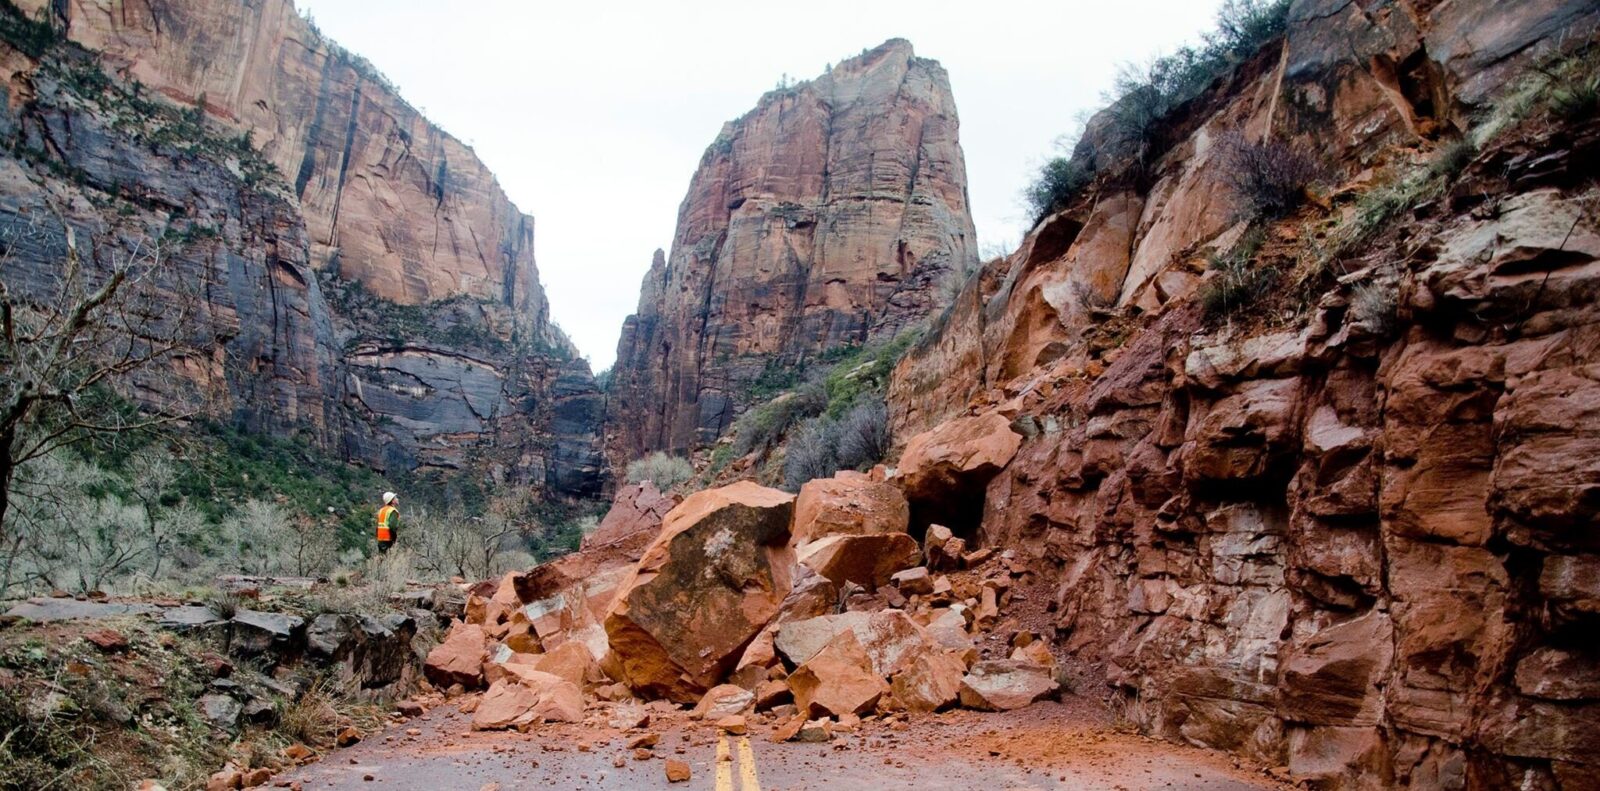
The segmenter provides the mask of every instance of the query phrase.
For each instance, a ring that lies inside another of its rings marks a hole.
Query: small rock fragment
[[[668,759],[665,763],[665,771],[666,777],[669,783],[685,782],[691,779],[691,771],[689,765],[685,762],[674,759]]]

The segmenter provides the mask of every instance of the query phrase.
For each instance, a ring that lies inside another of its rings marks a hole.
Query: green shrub
[[[776,444],[791,427],[800,421],[821,414],[828,406],[827,390],[822,382],[812,381],[748,410],[734,422],[733,452],[742,457],[756,450],[765,450]]]
[[[1600,107],[1600,76],[1553,89],[1550,98],[1550,105],[1553,113],[1567,122],[1578,122],[1595,116]]]
[[[1110,157],[1131,156],[1141,172],[1152,157],[1151,147],[1157,129],[1174,110],[1193,99],[1285,31],[1289,0],[1227,0],[1218,12],[1215,30],[1205,35],[1200,47],[1184,47],[1168,56],[1157,58],[1142,66],[1126,64],[1119,70],[1108,97],[1106,143],[1112,149],[1095,154]]]
[[[1044,164],[1035,179],[1025,191],[1025,198],[1035,223],[1067,207],[1073,199],[1091,180],[1093,175],[1087,165],[1075,159],[1066,157],[1055,157]]]
[[[629,483],[637,484],[649,480],[662,490],[668,490],[692,478],[694,474],[693,466],[686,458],[673,456],[659,451],[631,462],[626,466],[626,477]]]
[[[14,47],[29,57],[37,59],[62,39],[47,19],[31,19],[10,0],[0,0],[0,39]],[[45,14],[49,14],[49,5],[40,10]]]
[[[863,394],[886,392],[894,369],[907,350],[911,348],[921,336],[921,329],[903,331],[887,342],[855,348],[835,364],[824,381],[827,397],[826,413],[831,417],[837,418],[854,405]]]
[[[1217,274],[1201,290],[1200,299],[1207,318],[1214,321],[1232,318],[1269,296],[1282,277],[1276,269],[1257,265],[1254,258],[1264,239],[1264,232],[1259,228],[1248,231],[1228,254],[1212,257],[1210,265]]]

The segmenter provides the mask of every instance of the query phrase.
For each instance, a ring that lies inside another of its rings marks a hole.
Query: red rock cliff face
[[[1361,4],[1294,2],[1287,36],[1174,118],[1147,178],[1107,173],[1068,210],[1039,224],[1017,253],[970,282],[946,322],[897,367],[890,402],[901,438],[969,412],[1003,414],[1025,438],[1015,459],[987,486],[976,538],[1032,556],[1045,576],[1060,649],[1082,677],[1079,689],[1112,689],[1149,733],[1248,754],[1315,788],[1591,788],[1600,766],[1600,643],[1595,642],[1600,495],[1600,186],[1594,177],[1600,125],[1592,113],[1572,122],[1536,112],[1510,132],[1489,136],[1482,125],[1520,72],[1558,49],[1592,45],[1600,12],[1588,2]],[[1215,141],[1238,128],[1309,148],[1334,170],[1334,204],[1273,225],[1256,263],[1294,267],[1356,216],[1353,197],[1441,152],[1460,131],[1483,141],[1448,187],[1418,194],[1370,237],[1335,258],[1332,272],[1298,315],[1277,300],[1223,325],[1204,318],[1196,295],[1218,276],[1204,260],[1240,236]]]
[[[609,429],[619,461],[659,448],[681,452],[715,439],[746,404],[745,391],[768,365],[790,365],[829,348],[890,336],[927,316],[940,302],[938,283],[952,269],[964,269],[975,260],[975,240],[966,197],[964,162],[957,136],[958,121],[946,74],[936,62],[916,57],[909,43],[897,39],[840,64],[816,80],[766,94],[754,111],[726,126],[701,161],[680,212],[670,260],[659,253],[643,284],[638,312],[624,324],[613,381]]]
[[[70,39],[101,53],[106,68],[188,106],[203,100],[211,116],[251,135],[252,143],[290,180],[305,217],[316,267],[331,268],[387,300],[415,304],[461,295],[497,300],[520,311],[534,327],[547,322],[547,306],[533,258],[533,220],[510,203],[491,174],[470,149],[417,112],[365,62],[322,36],[297,14],[291,0],[243,3],[232,0],[133,0],[129,2],[24,0],[17,5],[31,15],[51,7]]]
[[[51,21],[63,39],[32,55],[0,41],[8,93],[0,130],[9,152],[0,165],[0,226],[28,231],[13,263],[45,278],[59,259],[63,231],[43,207],[58,204],[80,239],[95,240],[94,258],[121,254],[118,245],[158,241],[186,285],[204,294],[204,314],[195,322],[194,353],[180,358],[175,371],[150,371],[134,393],[156,407],[194,409],[262,431],[303,436],[346,457],[390,472],[420,468],[480,475],[572,493],[594,492],[600,484],[598,427],[604,401],[585,364],[553,324],[533,260],[533,220],[516,209],[470,150],[423,118],[370,68],[312,30],[288,2],[84,2],[22,2],[24,13]],[[191,123],[183,113],[204,97],[205,117]]]

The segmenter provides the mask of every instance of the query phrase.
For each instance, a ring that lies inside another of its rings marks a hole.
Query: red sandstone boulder
[[[968,630],[967,607],[958,604],[949,608],[943,608],[932,611],[929,615],[925,630],[932,640],[942,648],[959,652],[972,648],[973,642]]]
[[[629,545],[634,553],[641,552],[659,531],[665,516],[679,503],[679,498],[661,492],[651,480],[624,486],[617,491],[611,507],[593,532],[583,537],[580,549],[588,552],[604,545]]]
[[[588,646],[576,640],[568,640],[547,653],[538,656],[531,662],[531,666],[540,671],[557,676],[576,685],[581,689],[587,685],[596,685],[604,682],[604,676],[600,671],[597,661]]]
[[[811,480],[802,486],[796,500],[792,540],[796,545],[832,536],[859,536],[906,532],[909,522],[909,506],[899,488],[858,475]]]
[[[951,570],[959,567],[961,560],[959,554],[955,550],[964,549],[964,541],[957,545],[952,532],[949,528],[939,524],[929,524],[923,537],[925,564],[931,571]]]
[[[668,514],[662,530],[618,592],[604,623],[616,669],[631,688],[647,697],[668,697],[679,702],[694,702],[731,670],[748,643],[777,614],[790,589],[794,558],[789,546],[789,525],[793,509],[793,496],[746,481],[693,494]]]
[[[507,677],[509,673],[504,666],[516,664],[538,669],[537,663],[543,655],[513,651],[509,646],[502,645],[493,651],[484,663],[483,670],[486,683],[491,685]]]
[[[909,439],[899,463],[897,478],[908,499],[914,500],[940,496],[941,490],[962,488],[985,483],[1009,463],[1019,448],[1022,437],[1012,429],[1008,419],[998,413],[988,413],[980,416],[957,418]]]
[[[693,711],[695,718],[716,721],[728,717],[742,714],[755,703],[755,695],[751,690],[728,684],[714,687],[706,693]]]
[[[788,683],[800,712],[812,716],[840,716],[848,714],[861,714],[871,711],[881,697],[889,691],[887,683],[872,668],[872,660],[851,631],[843,631],[832,640],[825,647],[788,677]]]
[[[780,607],[780,611],[773,623],[778,624],[811,618],[832,612],[837,608],[840,597],[840,585],[804,566],[796,566],[793,586]]]
[[[773,642],[775,650],[793,665],[803,664],[818,653],[841,632],[859,628],[864,631],[869,615],[862,612],[847,612],[798,620],[780,625],[775,633]]]
[[[891,581],[895,587],[901,594],[906,596],[931,594],[933,589],[933,579],[927,567],[919,566],[896,573],[891,576]]]
[[[917,653],[904,669],[894,675],[891,686],[895,701],[908,710],[922,712],[936,711],[954,704],[958,701],[963,679],[967,669],[965,663],[955,654],[940,650],[930,650]]]
[[[424,673],[427,679],[437,687],[446,688],[454,684],[469,688],[477,686],[482,682],[484,661],[486,654],[486,636],[481,626],[472,623],[458,622],[450,630],[443,641],[429,652],[424,664]]]
[[[982,661],[973,666],[961,682],[959,695],[962,705],[971,708],[997,711],[1021,708],[1056,693],[1057,685],[1047,669],[1031,662],[1007,659]]]
[[[849,612],[785,624],[779,627],[774,640],[774,647],[793,664],[806,664],[844,633],[851,633],[869,658],[872,670],[880,677],[887,677],[905,667],[919,654],[936,650],[936,642],[905,613],[899,610],[885,610],[876,612]]]
[[[916,541],[905,533],[870,535],[835,535],[802,545],[797,550],[797,559],[800,564],[838,584],[855,583],[870,591],[886,585],[897,572],[915,566],[921,562],[921,550]]]
[[[576,722],[582,720],[583,708],[582,694],[577,686],[556,676],[530,669],[520,665],[511,665],[512,676],[496,682],[482,697],[473,713],[472,730],[488,730],[510,728],[523,728],[539,722]]]

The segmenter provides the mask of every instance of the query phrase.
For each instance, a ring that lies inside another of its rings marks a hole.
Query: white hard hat
[[[391,492],[385,492],[382,497],[384,504],[388,504],[395,500],[397,496],[395,492],[389,491]]]

